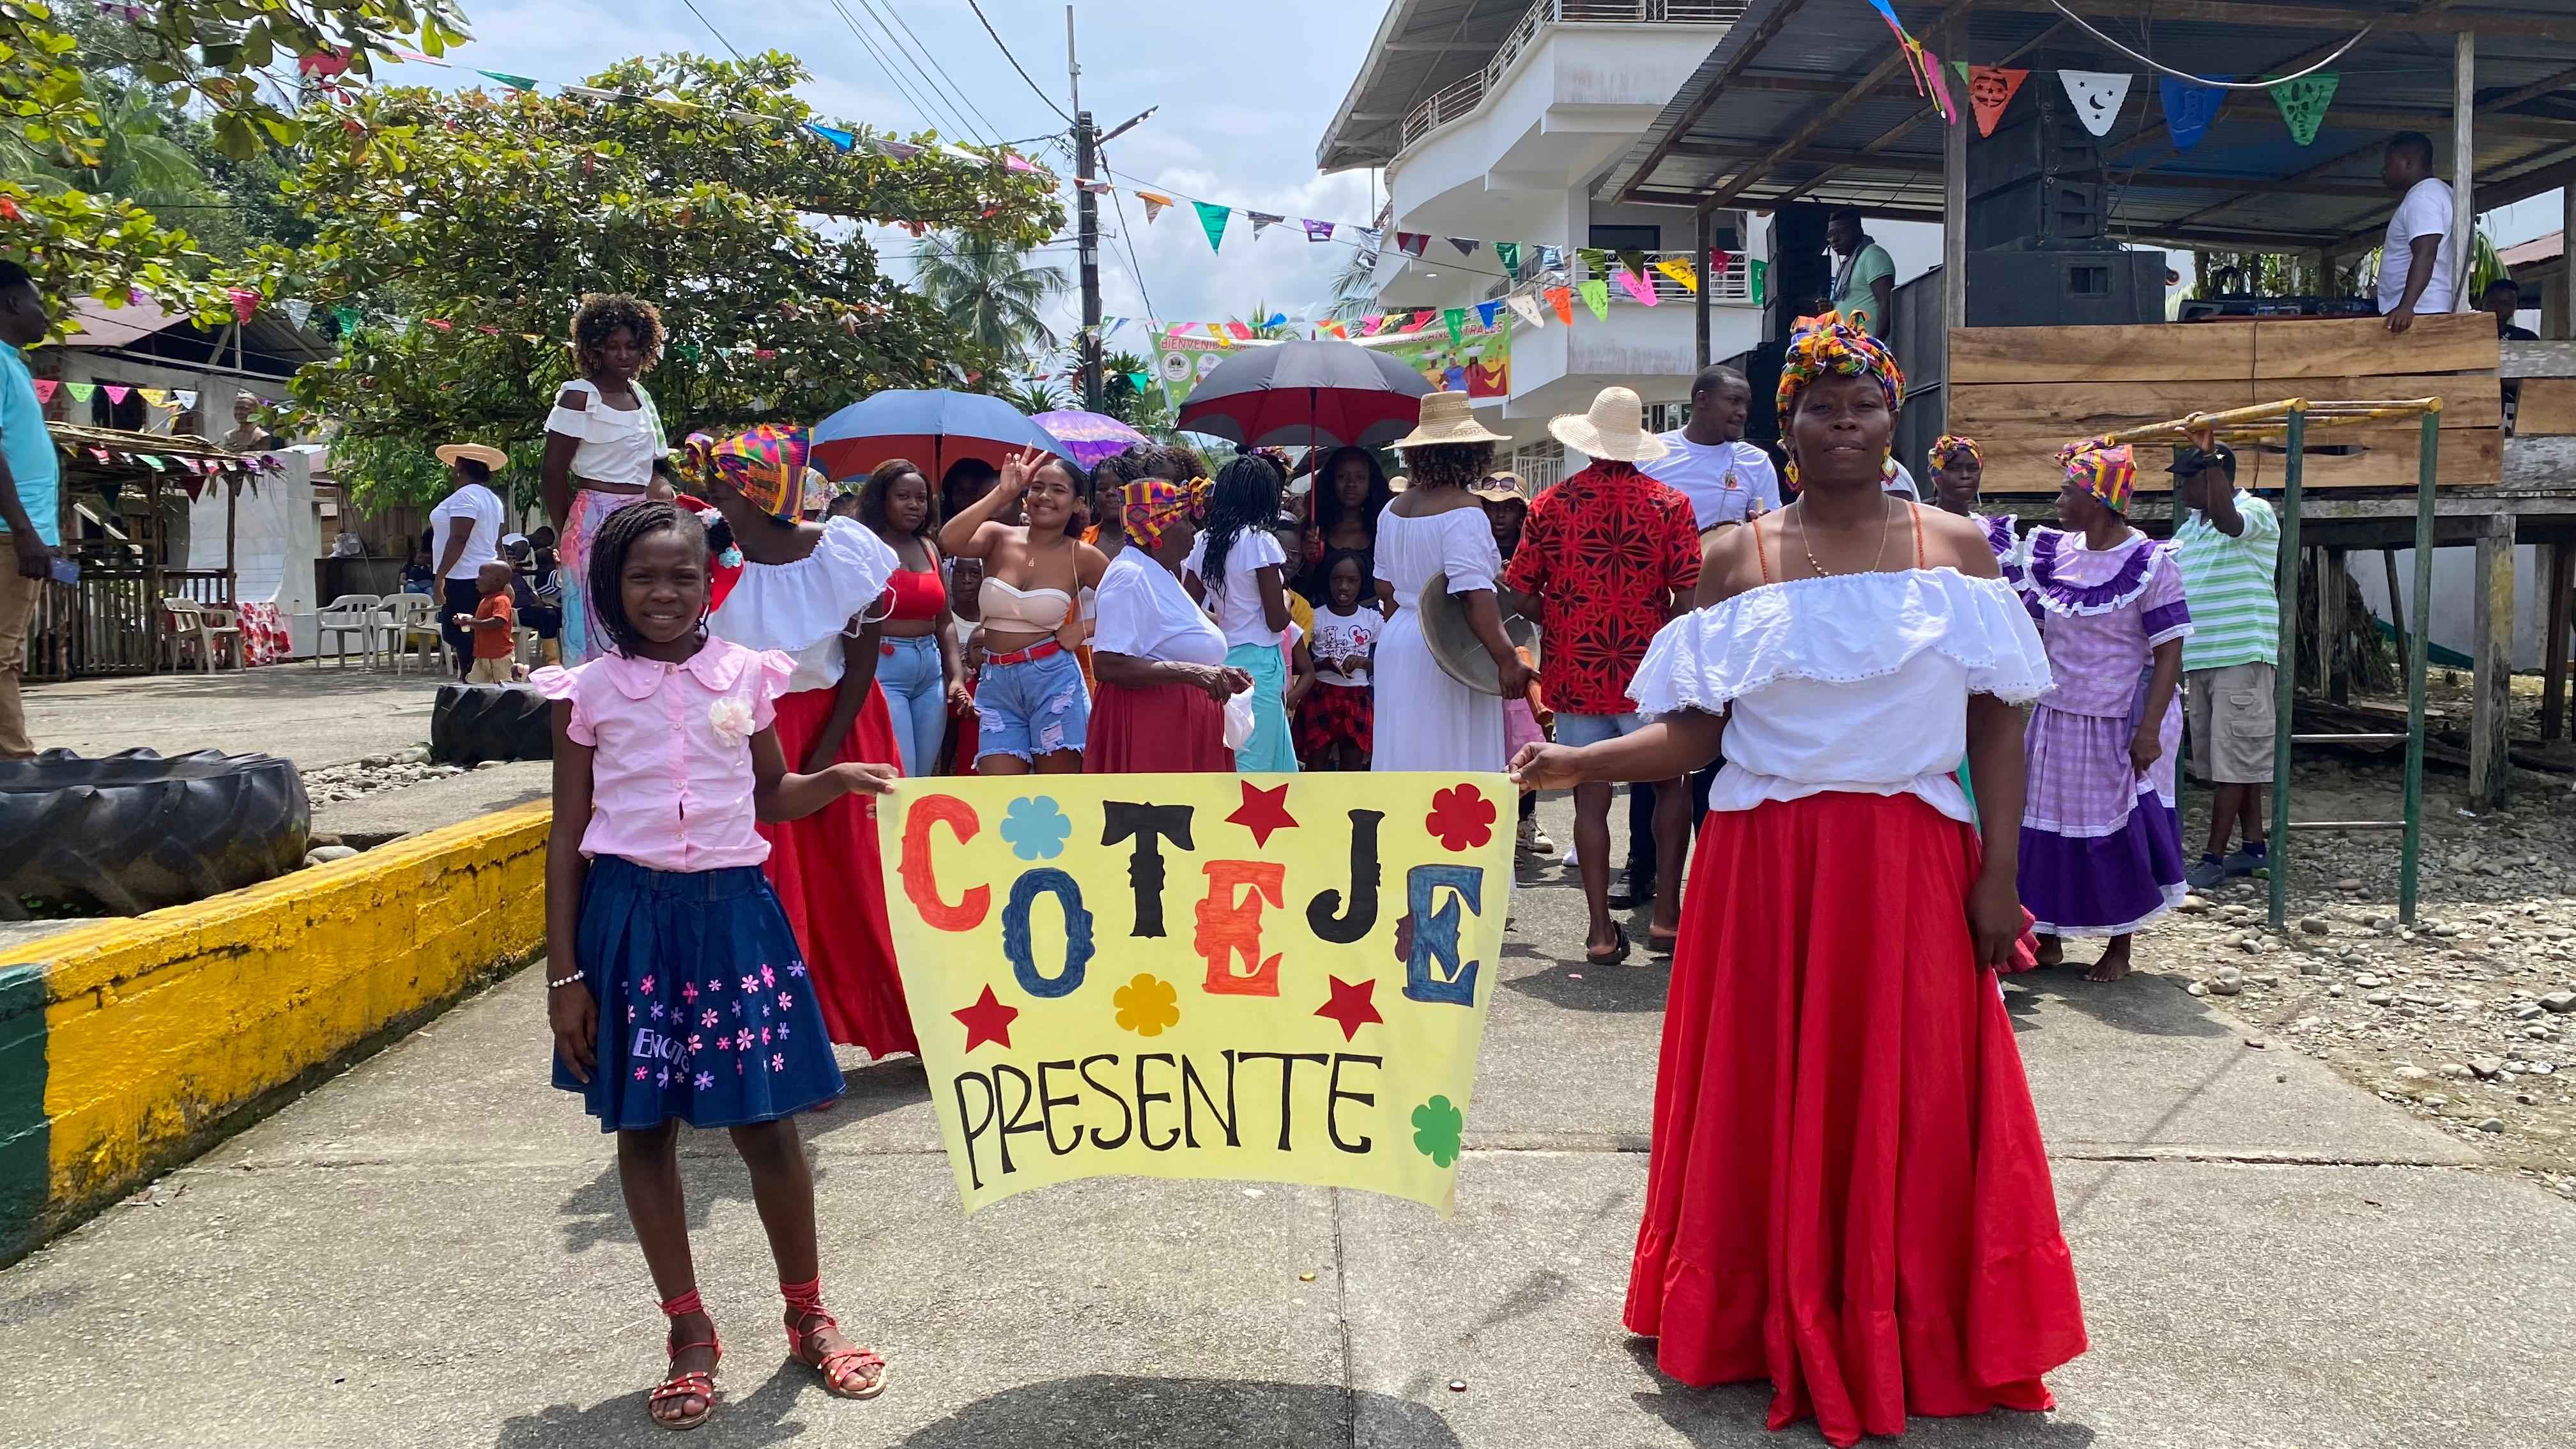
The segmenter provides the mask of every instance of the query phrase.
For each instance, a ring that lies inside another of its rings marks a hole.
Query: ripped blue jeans
[[[1090,698],[1077,658],[1071,650],[1060,650],[1043,658],[1005,665],[984,664],[975,694],[979,725],[977,758],[1004,754],[1029,761],[1059,751],[1086,748]]]

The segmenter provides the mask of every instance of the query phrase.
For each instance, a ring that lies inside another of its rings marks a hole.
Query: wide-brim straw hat
[[[1474,419],[1468,394],[1454,391],[1436,391],[1422,397],[1417,426],[1413,432],[1390,445],[1398,449],[1452,444],[1499,443],[1508,441],[1507,437],[1488,430]]]
[[[491,471],[499,472],[508,466],[508,456],[502,449],[481,443],[452,443],[436,448],[435,455],[442,464],[452,466],[461,459],[479,462]]]
[[[1489,475],[1486,479],[1467,490],[1481,500],[1493,503],[1515,503],[1527,507],[1531,501],[1526,481],[1515,473],[1504,471]]]
[[[1637,393],[1626,387],[1615,386],[1602,389],[1585,414],[1558,415],[1547,424],[1549,433],[1566,446],[1591,458],[1636,463],[1660,459],[1669,451],[1666,444],[1643,428],[1643,405]]]

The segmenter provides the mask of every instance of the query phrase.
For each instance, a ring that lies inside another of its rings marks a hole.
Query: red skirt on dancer
[[[1647,1196],[1624,1317],[1632,1332],[1658,1338],[1657,1366],[1690,1386],[1769,1379],[1773,1429],[1812,1415],[1831,1444],[1904,1432],[1906,1418],[2054,1407],[2040,1376],[2084,1351],[2087,1337],[2034,1110],[1996,976],[1976,967],[1964,907],[1981,855],[1975,832],[1914,797],[1831,793],[1708,816],[1691,870],[1660,1058]]]
[[[859,1046],[876,1058],[919,1050],[900,982],[883,889],[876,826],[867,797],[851,795],[800,821],[759,823],[758,830],[772,847],[765,869],[805,955],[831,1040]],[[774,728],[790,771],[799,770],[833,710],[838,685],[786,695],[777,702]],[[835,760],[896,764],[898,748],[883,691],[874,687]]]
[[[1103,682],[1093,697],[1084,758],[1085,773],[1233,772],[1235,767],[1233,752],[1224,747],[1224,708],[1203,690],[1175,682],[1140,688]]]

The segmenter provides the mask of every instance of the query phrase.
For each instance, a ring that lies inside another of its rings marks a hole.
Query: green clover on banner
[[[1463,1113],[1444,1096],[1436,1095],[1412,1111],[1411,1122],[1415,1129],[1414,1142],[1418,1151],[1431,1158],[1437,1166],[1446,1168],[1456,1160],[1462,1149]]]
[[[1016,798],[1008,806],[999,833],[1018,859],[1029,861],[1054,858],[1061,855],[1072,830],[1072,823],[1053,798],[1041,796]]]

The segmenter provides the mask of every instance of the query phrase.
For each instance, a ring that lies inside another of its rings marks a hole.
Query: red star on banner
[[[967,1028],[966,1053],[985,1042],[993,1042],[1007,1048],[1011,1045],[1008,1034],[1009,1026],[1019,1013],[1017,1009],[1000,1004],[988,984],[974,1005],[951,1013]]]
[[[1354,1039],[1360,1026],[1371,1023],[1383,1023],[1383,1018],[1373,1004],[1374,979],[1355,984],[1345,982],[1337,977],[1328,977],[1330,984],[1330,1000],[1313,1014],[1335,1021],[1345,1031],[1346,1043]]]
[[[1289,788],[1286,784],[1267,790],[1257,788],[1247,779],[1241,782],[1242,798],[1238,810],[1226,817],[1227,822],[1243,825],[1254,834],[1256,845],[1266,847],[1268,836],[1277,829],[1297,827],[1298,823],[1285,809],[1284,801]]]

